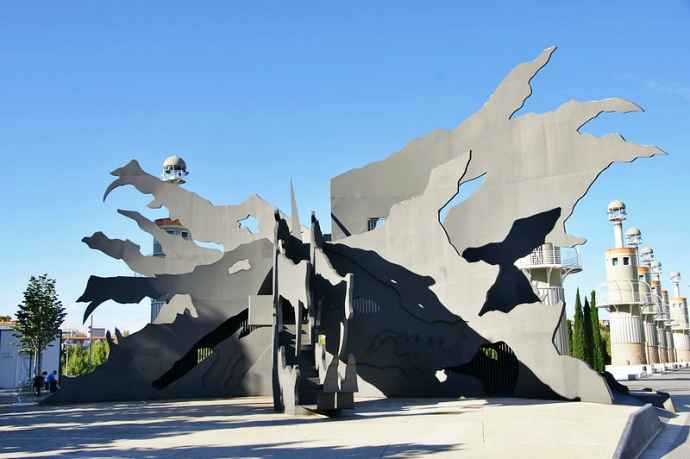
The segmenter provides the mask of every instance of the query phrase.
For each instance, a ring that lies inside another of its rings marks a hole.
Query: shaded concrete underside
[[[450,400],[418,399],[370,399],[357,402],[357,411],[336,419],[325,419],[319,416],[291,417],[273,412],[271,400],[267,396],[226,400],[121,403],[108,403],[54,407],[34,406],[0,406],[0,458],[33,457],[140,457],[152,458],[271,457],[463,457],[560,457],[612,457],[628,417],[637,407],[576,403],[534,401],[507,398]]]

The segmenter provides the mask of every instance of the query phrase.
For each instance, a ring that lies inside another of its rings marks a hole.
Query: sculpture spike
[[[296,199],[292,180],[290,180],[291,207],[291,221],[290,225],[291,233],[297,237],[301,234],[301,227]]]

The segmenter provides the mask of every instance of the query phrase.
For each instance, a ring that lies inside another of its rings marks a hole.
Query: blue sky
[[[0,190],[4,221],[0,227],[0,314],[13,314],[30,275],[46,272],[57,278],[59,292],[69,312],[67,326],[80,325],[84,305],[75,303],[90,275],[128,275],[128,270],[120,263],[88,249],[79,239],[100,229],[112,237],[129,238],[150,250],[151,240],[114,211],[118,208],[143,210],[147,200],[131,189],[117,190],[105,204],[100,197],[112,178],[108,172],[136,157],[149,172],[158,173],[162,159],[173,152],[182,155],[190,165],[189,188],[219,204],[239,202],[254,191],[284,209],[289,209],[289,178],[294,180],[303,221],[313,208],[325,223],[329,219],[329,177],[396,152],[410,140],[440,127],[452,128],[480,107],[509,69],[554,43],[560,47],[550,64],[533,82],[534,94],[523,111],[544,112],[572,98],[584,100],[620,96],[644,106],[646,113],[602,116],[584,130],[595,134],[618,131],[634,142],[659,145],[671,155],[609,168],[580,203],[566,227],[590,240],[582,249],[585,270],[567,281],[568,299],[578,286],[587,291],[604,282],[603,250],[613,244],[612,230],[605,216],[606,204],[615,197],[628,203],[629,224],[639,226],[668,272],[679,270],[690,280],[687,207],[690,173],[690,2],[526,2],[517,10],[502,2],[247,2],[100,2],[5,2],[0,15],[0,154],[4,167]],[[134,330],[145,324],[150,312],[147,301],[139,305],[104,304],[95,315],[97,325]]]

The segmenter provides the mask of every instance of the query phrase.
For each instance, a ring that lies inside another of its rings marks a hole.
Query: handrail
[[[556,246],[542,245],[532,250],[530,254],[517,260],[516,265],[521,268],[527,268],[535,266],[550,265],[554,265],[568,267],[574,269],[582,268],[579,250],[569,247],[560,247]]]

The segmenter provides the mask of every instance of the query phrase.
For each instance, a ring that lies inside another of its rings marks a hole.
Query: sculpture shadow
[[[532,216],[515,220],[505,239],[501,242],[490,243],[480,247],[464,249],[461,256],[471,263],[483,261],[489,264],[499,266],[499,271],[495,282],[488,290],[485,301],[479,313],[480,316],[490,311],[500,311],[507,313],[520,304],[540,302],[539,298],[535,294],[529,282],[523,273],[515,266],[515,262],[520,258],[529,254],[536,248],[545,242],[545,238],[553,229],[561,214],[561,208],[555,208],[548,211],[536,214]]]
[[[473,371],[472,367],[461,367],[475,359],[482,346],[492,344],[470,327],[467,322],[447,309],[430,288],[435,282],[433,278],[419,275],[400,265],[388,261],[375,252],[336,243],[327,243],[322,247],[334,268],[342,276],[352,272],[354,276],[353,306],[354,312],[350,332],[353,339],[348,340],[348,352],[355,354],[359,376],[386,396],[393,397],[449,397],[495,395],[519,395],[542,398],[561,399],[512,354],[515,361],[500,361],[490,374],[507,381],[499,391],[487,390],[487,381],[481,371]],[[441,383],[435,372],[444,369],[455,369],[446,373],[447,379]]]

